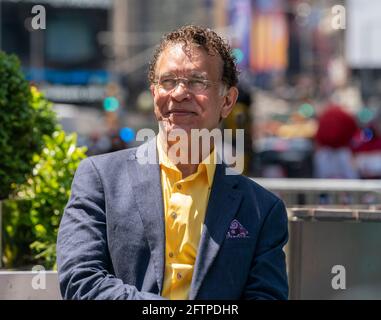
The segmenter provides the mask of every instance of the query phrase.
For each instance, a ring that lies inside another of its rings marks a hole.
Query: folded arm
[[[85,159],[80,163],[73,180],[70,199],[65,209],[59,230],[57,242],[57,263],[61,293],[64,299],[125,299],[142,300],[163,299],[161,296],[147,292],[139,292],[135,286],[127,284],[113,275],[113,270],[108,250],[106,227],[105,200],[103,187],[97,171],[91,159]]]

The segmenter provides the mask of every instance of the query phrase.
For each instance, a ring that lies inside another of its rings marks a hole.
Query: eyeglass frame
[[[226,85],[221,81],[216,82],[218,81],[214,81],[207,79],[203,79],[195,77],[191,78],[191,79],[183,77],[175,77],[171,78],[169,74],[167,80],[175,80],[175,86],[171,89],[165,89],[160,83],[160,78],[154,81],[153,80],[153,84],[158,86],[162,89],[169,93],[173,92],[177,88],[181,81],[182,82],[183,82],[186,88],[191,92],[195,94],[200,93],[205,91],[213,84],[220,84],[220,82],[225,85],[224,86],[224,91],[225,93]],[[198,91],[196,91],[192,90],[189,86],[189,82],[193,80],[196,80],[204,83],[204,88]]]

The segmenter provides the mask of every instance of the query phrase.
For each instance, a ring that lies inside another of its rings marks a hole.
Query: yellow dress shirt
[[[182,174],[179,170],[170,160],[164,151],[159,138],[157,138],[157,145],[161,171],[161,182],[165,214],[165,232],[166,236],[165,249],[165,265],[164,284],[162,294],[163,296],[172,300],[188,299],[191,282],[199,243],[214,175],[215,169],[215,162],[216,156],[214,151],[198,165],[198,171],[182,180]]]

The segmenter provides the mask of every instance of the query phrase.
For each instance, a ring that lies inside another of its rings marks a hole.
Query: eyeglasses
[[[188,78],[169,76],[161,77],[158,80],[154,81],[154,84],[160,86],[158,87],[167,92],[170,92],[176,89],[180,82],[183,82],[187,89],[191,92],[196,94],[200,93],[204,91],[213,84],[218,84],[218,82],[214,82],[206,79],[196,78]]]

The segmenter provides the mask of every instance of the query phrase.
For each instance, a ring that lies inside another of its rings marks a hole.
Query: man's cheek
[[[162,120],[163,116],[163,115],[160,109],[156,106],[155,105],[154,112],[155,116],[158,121]]]
[[[165,113],[164,110],[165,112],[164,108],[165,110],[165,104],[161,101],[157,100],[159,101],[155,101],[154,107],[155,111],[155,113],[159,113],[161,114]]]
[[[159,112],[165,113],[165,110],[167,106],[167,99],[165,98],[159,98],[155,100],[155,106],[161,111]]]

